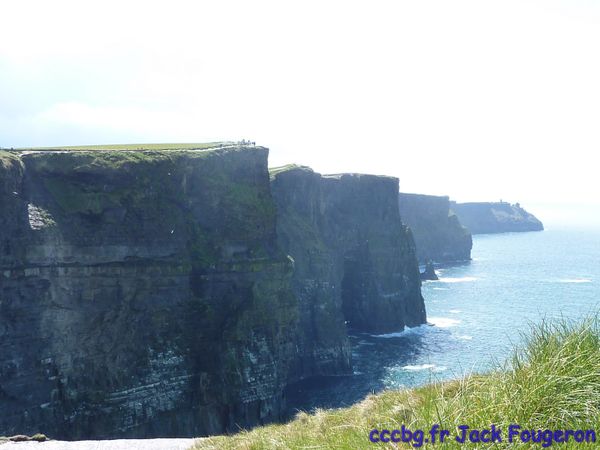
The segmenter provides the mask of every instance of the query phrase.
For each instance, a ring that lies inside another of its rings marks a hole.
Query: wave
[[[412,334],[418,334],[423,332],[432,325],[429,324],[425,324],[414,327],[405,327],[405,329],[401,331],[389,333],[375,335],[371,334],[370,337],[381,338],[396,338],[406,336]]]
[[[591,279],[583,278],[576,278],[574,279],[561,279],[557,280],[557,282],[562,283],[592,283],[592,281]]]
[[[418,371],[430,369],[434,368],[436,366],[433,364],[423,364],[419,365],[407,365],[402,367],[403,370],[408,371]]]
[[[462,312],[461,310],[457,309],[453,309],[448,311],[453,314],[458,314]]]
[[[472,336],[468,335],[458,335],[457,338],[463,340],[472,340],[473,338]]]
[[[406,336],[412,334],[420,334],[424,332],[432,326],[440,328],[447,328],[452,327],[458,325],[461,321],[457,319],[442,317],[429,317],[426,324],[421,325],[414,327],[405,327],[405,329],[401,331],[389,333],[381,334],[370,334],[371,337],[380,338],[396,338]],[[459,311],[458,309],[453,311]]]
[[[402,367],[401,370],[411,372],[427,370],[431,370],[433,372],[439,372],[447,370],[447,367],[443,366],[437,366],[434,364],[423,364],[419,365],[407,365]]]
[[[439,317],[429,317],[428,322],[433,325],[440,328],[447,328],[455,326],[459,324],[460,320],[455,319],[451,318]]]
[[[455,277],[457,278],[449,277],[441,277],[437,280],[440,282],[447,283],[457,283],[468,282],[472,282],[477,280],[477,278],[473,277]]]
[[[377,335],[371,335],[372,337],[379,338],[395,338],[404,336],[408,333],[406,331],[403,331],[399,332],[389,333]]]
[[[435,287],[433,287],[433,290],[449,290],[449,288]]]

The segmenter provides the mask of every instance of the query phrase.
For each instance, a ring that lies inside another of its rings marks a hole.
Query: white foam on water
[[[433,290],[450,290],[449,288],[435,287],[434,286]]]
[[[473,277],[454,277],[456,278],[450,277],[440,277],[438,281],[440,282],[447,283],[455,283],[472,282],[477,280],[477,278]]]
[[[461,310],[457,309],[453,309],[448,311],[453,314],[458,314],[462,312]]]
[[[423,364],[419,365],[407,365],[402,367],[402,370],[407,371],[420,371],[430,369],[432,369],[436,366],[433,364]]]
[[[431,325],[425,324],[420,326],[412,327],[407,327],[402,331],[382,334],[376,335],[369,335],[377,338],[396,338],[405,336],[411,334],[418,334],[423,332]]]
[[[409,372],[414,372],[426,370],[430,370],[433,372],[441,372],[447,370],[447,367],[443,366],[438,366],[434,364],[422,364],[420,365],[407,365],[402,367],[401,370]]]
[[[573,279],[562,279],[556,280],[560,283],[592,283],[592,281],[591,279],[583,278],[577,278]]]
[[[458,339],[467,340],[472,340],[473,338],[472,336],[468,335],[458,335],[457,337]]]
[[[442,328],[447,328],[455,326],[460,323],[460,320],[455,319],[451,318],[439,317],[429,317],[428,322],[437,327]]]
[[[382,334],[378,335],[371,335],[372,337],[381,338],[394,338],[401,337],[405,335],[406,335],[406,331],[401,331],[403,332],[398,332]]]

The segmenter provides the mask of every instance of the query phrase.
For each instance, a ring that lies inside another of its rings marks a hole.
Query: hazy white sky
[[[102,143],[173,142],[250,139],[271,148],[271,166],[297,161],[323,172],[355,171],[399,176],[403,191],[448,195],[461,201],[502,199],[535,205],[564,204],[600,222],[598,167],[600,143],[600,2],[592,0],[354,1],[109,1],[3,1],[0,47],[0,147]]]

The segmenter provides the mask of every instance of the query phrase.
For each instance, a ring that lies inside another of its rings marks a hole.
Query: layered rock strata
[[[270,195],[266,148],[252,148],[222,151],[145,153],[123,152],[35,153],[18,157],[2,154],[0,173],[0,429],[4,434],[33,433],[42,430],[53,437],[68,439],[123,436],[187,436],[220,432],[277,418],[281,407],[281,392],[297,354],[294,344],[297,327],[297,305],[290,288],[291,261],[278,249],[275,232],[275,209]]]
[[[370,332],[394,331],[426,321],[414,246],[410,233],[399,221],[396,179],[361,175],[321,176],[307,169],[281,171],[270,182],[267,166],[268,150],[258,146],[198,151],[109,151],[0,153],[0,416],[0,431],[6,435],[41,431],[61,439],[210,435],[280,419],[285,408],[284,387],[307,376],[349,374],[351,367],[347,328]]]
[[[448,197],[403,193],[399,194],[399,204],[402,221],[410,227],[415,241],[418,259],[422,264],[428,261],[443,262],[462,261],[471,259],[472,240],[471,233],[460,222],[457,217],[450,209],[450,202]]]
[[[346,328],[371,333],[384,333],[424,323],[426,319],[413,240],[408,229],[401,222],[397,203],[398,180],[394,178],[359,174],[321,175],[306,167],[289,166],[271,170],[272,190],[277,207],[277,234],[280,247],[293,258],[295,268],[292,280],[293,290],[299,300],[304,360],[310,373],[327,373],[348,367],[349,351]]]

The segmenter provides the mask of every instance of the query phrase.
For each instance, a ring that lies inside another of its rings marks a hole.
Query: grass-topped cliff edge
[[[600,321],[596,318],[579,323],[543,323],[533,329],[523,345],[503,367],[484,375],[474,375],[450,382],[441,382],[410,390],[385,392],[371,396],[347,409],[320,410],[313,414],[300,413],[289,424],[264,426],[230,436],[220,436],[199,440],[193,449],[330,449],[415,448],[412,443],[373,443],[368,439],[371,429],[401,429],[403,424],[411,430],[423,429],[427,438],[434,423],[452,434],[444,443],[422,444],[425,448],[448,449],[471,448],[558,448],[565,449],[598,448],[599,443],[577,443],[571,435],[567,443],[551,442],[525,443],[515,436],[512,443],[508,442],[508,429],[511,424],[519,424],[522,430],[593,430],[600,431]],[[502,443],[460,444],[453,439],[460,434],[458,427],[464,425],[477,429],[489,428],[492,423],[501,430]]]
[[[248,142],[219,141],[217,142],[193,143],[149,143],[90,145],[61,146],[43,147],[31,147],[11,148],[10,151],[105,151],[156,151],[179,150],[201,150],[244,145],[251,144]],[[4,150],[10,150],[5,148]]]

